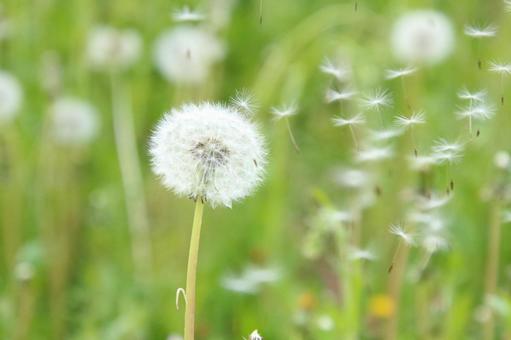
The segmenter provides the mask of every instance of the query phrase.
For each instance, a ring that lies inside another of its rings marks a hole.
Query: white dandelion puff
[[[368,109],[372,109],[378,111],[380,111],[382,108],[391,106],[392,102],[392,98],[387,90],[378,89],[370,95],[365,96],[362,100],[362,104]]]
[[[386,79],[390,80],[391,79],[402,78],[411,75],[417,71],[417,68],[412,66],[408,66],[408,67],[397,69],[392,69],[386,70]]]
[[[172,19],[177,22],[196,22],[204,20],[205,16],[200,12],[195,10],[191,10],[187,5],[182,8],[174,11],[171,15]]]
[[[414,245],[415,243],[414,238],[412,234],[405,231],[406,230],[399,225],[395,224],[394,224],[390,226],[389,231],[390,233],[395,235],[402,239],[405,244],[410,245]]]
[[[487,91],[483,90],[472,92],[465,88],[463,88],[457,93],[458,97],[459,98],[463,100],[467,100],[473,103],[477,103],[476,102],[480,103],[485,101],[487,96]]]
[[[80,145],[90,143],[97,134],[99,127],[99,116],[97,111],[90,103],[74,97],[59,97],[50,107],[51,130],[55,141],[63,145]]]
[[[396,117],[396,123],[397,125],[405,128],[423,124],[426,122],[424,113],[421,111],[417,112],[412,113],[412,115],[408,117],[404,116],[400,116]]]
[[[21,107],[22,102],[23,98],[23,91],[20,83],[14,76],[9,73],[5,71],[0,71],[0,122],[6,122],[10,121],[18,114]]]
[[[362,162],[372,162],[381,161],[393,157],[394,153],[393,149],[390,147],[372,147],[361,150],[357,152],[356,157],[357,161]]]
[[[180,26],[166,31],[157,38],[154,49],[154,59],[157,67],[161,74],[169,81],[174,83],[190,85],[196,85],[202,83],[206,80],[210,73],[212,66],[223,59],[225,54],[225,49],[224,45],[216,36],[209,32],[198,27],[184,26]]]
[[[231,104],[247,115],[252,115],[256,110],[257,109],[257,105],[252,95],[248,92],[244,90],[240,91],[237,91],[235,96],[231,99]]]
[[[347,126],[353,126],[362,125],[366,123],[365,116],[361,113],[360,113],[348,118],[344,118],[339,116],[332,119],[334,126],[338,127]]]
[[[506,151],[501,150],[496,153],[494,157],[494,164],[499,168],[504,170],[509,168],[511,164],[511,158],[510,154]]]
[[[393,28],[391,36],[392,49],[396,57],[400,60],[407,63],[418,63],[435,64],[443,60],[452,53],[455,42],[455,37],[453,28],[450,19],[442,13],[431,10],[420,10],[407,13],[398,19]]]
[[[371,177],[369,173],[365,171],[357,169],[351,168],[343,168],[341,169],[335,169],[332,174],[333,181],[337,184],[343,187],[350,188],[361,188],[367,186],[371,181]]]
[[[464,147],[462,143],[456,142],[449,142],[444,139],[440,139],[435,141],[435,145],[432,147],[433,155],[439,162],[447,162],[452,163],[458,160],[462,157],[462,152]]]
[[[273,114],[275,119],[279,120],[283,118],[289,117],[297,114],[298,112],[298,108],[296,104],[286,104],[288,105],[283,105],[278,107],[274,107],[271,109],[271,113]]]
[[[502,76],[507,76],[511,74],[511,65],[510,63],[506,63],[490,62],[490,65],[488,69],[491,73],[492,72],[496,73]]]
[[[330,103],[338,101],[346,101],[352,99],[358,92],[354,90],[350,89],[346,89],[339,91],[337,91],[333,89],[328,89],[326,93],[325,98],[327,103]]]
[[[127,68],[136,62],[139,58],[142,46],[142,39],[139,33],[132,29],[128,29],[122,30],[107,26],[98,26],[92,30],[88,37],[87,48],[87,57],[91,67],[98,69],[119,68]]]
[[[497,33],[497,28],[495,25],[479,26],[469,25],[464,26],[464,31],[465,35],[475,38],[483,38],[494,37]]]
[[[496,111],[495,107],[489,104],[485,103],[478,103],[478,104],[467,107],[460,110],[456,112],[456,116],[460,119],[470,118],[476,120],[487,120],[491,118],[495,115]]]
[[[351,76],[351,70],[348,64],[342,63],[333,63],[329,58],[325,58],[323,62],[320,66],[320,70],[325,74],[330,75],[334,77],[339,81],[344,81],[348,80]]]
[[[230,207],[233,201],[237,201],[249,195],[262,180],[266,161],[266,152],[263,140],[256,125],[233,108],[211,103],[187,104],[166,114],[157,126],[151,138],[150,153],[152,157],[153,171],[160,176],[165,186],[179,195],[208,201],[212,206],[222,205]]]

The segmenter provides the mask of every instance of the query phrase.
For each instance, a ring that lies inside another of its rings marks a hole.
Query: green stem
[[[187,270],[186,287],[186,298],[187,302],[186,304],[185,319],[184,340],[194,340],[195,301],[196,289],[196,278],[198,258],[200,238],[204,204],[200,197],[196,202],[193,222],[191,239],[190,244]]]

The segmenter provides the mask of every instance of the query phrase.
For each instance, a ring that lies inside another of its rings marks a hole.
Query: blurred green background
[[[333,126],[331,118],[340,112],[338,106],[324,103],[325,92],[332,80],[319,70],[324,58],[340,53],[350,61],[357,90],[365,94],[377,88],[388,89],[394,98],[393,107],[382,113],[385,124],[392,124],[393,116],[402,114],[406,95],[414,98],[414,106],[425,110],[427,123],[414,131],[414,147],[424,154],[437,138],[453,140],[466,133],[466,124],[454,117],[460,102],[455,95],[460,88],[486,89],[495,104],[509,91],[508,81],[486,71],[489,61],[511,61],[511,13],[504,12],[504,2],[493,0],[438,1],[373,0],[368,1],[298,0],[263,1],[261,23],[259,1],[232,0],[228,23],[215,33],[227,46],[225,59],[214,66],[207,82],[196,86],[181,86],[165,81],[153,63],[153,43],[163,30],[181,25],[172,20],[171,12],[187,4],[206,13],[225,7],[226,1],[42,0],[1,0],[1,20],[9,20],[9,35],[0,41],[0,68],[17,77],[24,90],[24,102],[15,120],[1,125],[1,170],[0,339],[165,339],[172,334],[182,334],[184,308],[175,310],[175,289],[184,287],[193,202],[166,191],[151,171],[147,148],[152,129],[164,112],[186,101],[210,100],[227,102],[240,88],[252,92],[259,108],[254,119],[261,124],[270,151],[267,179],[256,194],[230,208],[206,208],[199,261],[197,339],[241,339],[257,328],[265,339],[389,339],[389,325],[396,321],[398,339],[483,339],[489,322],[495,325],[494,339],[511,339],[511,232],[508,225],[501,225],[497,289],[485,300],[489,234],[492,216],[506,209],[506,201],[489,194],[496,186],[505,188],[508,179],[493,163],[495,152],[511,148],[509,98],[492,120],[476,125],[481,135],[466,146],[463,159],[456,165],[435,167],[430,176],[429,189],[443,193],[451,178],[455,183],[454,196],[442,213],[447,223],[449,249],[434,254],[419,279],[413,277],[425,254],[420,247],[410,247],[398,301],[392,298],[390,264],[399,241],[387,231],[390,224],[403,222],[408,209],[402,190],[420,185],[423,174],[409,170],[405,160],[412,152],[409,133],[395,141],[398,157],[364,167],[376,177],[375,202],[361,213],[359,247],[370,247],[378,257],[373,261],[348,261],[349,225],[322,226],[324,209],[349,207],[354,193],[333,184],[331,173],[336,166],[356,167],[350,130]],[[399,66],[394,59],[388,38],[394,21],[404,12],[420,8],[440,10],[452,20],[456,35],[455,53],[438,65],[423,68],[403,82],[385,80],[385,70]],[[131,109],[147,209],[151,256],[138,270],[132,254],[138,238],[130,229],[112,117],[112,77],[124,91],[120,101]],[[136,29],[144,40],[140,58],[128,69],[113,74],[90,69],[86,58],[87,36],[97,24]],[[48,110],[57,95],[73,95],[89,102],[99,111],[101,127],[95,141],[79,147],[55,144],[50,137]],[[225,288],[221,281],[228,275],[241,273],[250,265],[276,269],[279,279],[261,286],[255,294],[242,294]],[[300,111],[289,120],[301,152],[294,151],[284,122],[272,119],[270,107],[295,101]],[[463,35],[464,24],[498,24],[498,35],[490,40],[475,40]],[[56,60],[60,93],[50,93],[43,87],[49,55]],[[378,116],[368,114],[368,125],[377,126]],[[314,247],[318,255],[306,257],[307,247]],[[482,59],[483,69],[477,69],[477,61]]]

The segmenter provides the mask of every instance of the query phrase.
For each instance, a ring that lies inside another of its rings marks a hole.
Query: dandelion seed
[[[467,89],[465,88],[459,91],[457,95],[460,99],[469,101],[472,103],[477,103],[475,102],[481,103],[485,101],[487,96],[487,91],[483,90],[475,92],[471,92]]]
[[[275,118],[276,119],[278,120],[292,116],[297,114],[298,110],[297,106],[294,104],[288,104],[290,105],[285,105],[278,107],[273,107],[271,111]]]
[[[352,188],[361,188],[367,186],[371,181],[370,174],[365,171],[357,169],[353,169],[347,168],[349,169],[336,169],[333,173],[333,180],[339,185],[343,187]]]
[[[55,141],[63,145],[83,145],[89,143],[97,134],[99,127],[99,116],[95,108],[89,103],[74,97],[61,97],[54,102],[50,108],[51,126],[51,130]]]
[[[165,186],[172,190],[178,195],[207,200],[212,206],[221,205],[230,207],[233,202],[248,196],[262,180],[266,158],[266,153],[262,139],[255,125],[233,108],[210,103],[188,104],[173,110],[160,121],[152,137],[150,150],[154,172],[160,176]]]
[[[353,248],[349,250],[349,256],[348,254],[349,259],[353,261],[357,260],[361,260],[374,261],[376,258],[375,254],[370,250],[367,249]]]
[[[417,155],[413,157],[409,157],[410,167],[414,170],[419,171],[423,171],[428,170],[439,163],[439,160],[435,157],[431,155]]]
[[[400,116],[396,117],[396,124],[400,126],[405,128],[410,127],[417,125],[425,124],[425,116],[423,112],[414,112],[410,117]]]
[[[404,129],[399,128],[395,128],[393,129],[374,130],[370,132],[370,134],[371,138],[375,141],[385,141],[399,136],[403,133]]]
[[[9,73],[5,71],[0,71],[0,123],[8,122],[12,120],[18,113],[22,103],[23,97],[23,91],[20,83],[14,76]]]
[[[351,75],[351,70],[347,64],[340,63],[334,64],[330,59],[326,58],[325,58],[323,62],[320,66],[320,70],[324,73],[328,75],[330,75],[334,77],[339,81],[345,81],[350,79]]]
[[[440,163],[445,162],[453,163],[458,160],[462,157],[463,145],[460,143],[455,142],[451,143],[444,139],[440,139],[435,142],[435,144],[432,149],[433,151],[433,155]]]
[[[204,20],[205,16],[201,13],[200,12],[191,10],[189,7],[186,6],[182,8],[173,12],[171,16],[174,21],[179,22],[196,22]]]
[[[338,210],[330,208],[326,208],[321,211],[321,215],[324,221],[326,222],[327,226],[332,226],[330,227],[335,228],[337,224],[342,223],[348,223],[353,221],[354,217],[352,212],[342,210]]]
[[[223,59],[225,55],[225,48],[223,43],[213,34],[199,27],[185,26],[179,26],[161,34],[156,41],[154,49],[154,59],[157,67],[161,74],[169,81],[174,83],[190,85],[195,85],[203,83],[209,75],[213,65]]]
[[[349,100],[355,96],[359,92],[350,89],[346,89],[339,91],[334,90],[332,89],[328,89],[325,96],[327,103],[330,103],[338,101],[345,101]]]
[[[402,239],[405,244],[408,245],[413,245],[415,244],[414,239],[412,234],[406,232],[400,225],[394,224],[390,226],[389,231],[390,233],[395,235]]]
[[[98,69],[121,68],[127,68],[133,65],[139,59],[142,46],[142,39],[139,33],[133,29],[120,30],[113,27],[105,26],[97,26],[89,35],[87,45],[87,57],[91,67]]]
[[[362,162],[372,162],[381,161],[393,157],[394,153],[392,147],[374,147],[361,150],[356,154],[357,161]]]
[[[430,254],[434,253],[438,251],[444,251],[448,249],[449,248],[449,244],[446,238],[438,234],[430,234],[432,233],[424,235],[424,236],[421,243],[422,247]]]
[[[262,336],[259,334],[258,330],[255,330],[250,334],[249,339],[250,340],[263,340]]]
[[[452,199],[452,195],[448,195],[441,197],[442,196],[432,195],[428,198],[421,196],[419,198],[418,206],[423,210],[431,210],[439,208],[445,205]]]
[[[360,113],[356,115],[349,118],[336,117],[332,120],[334,124],[334,126],[338,127],[347,126],[353,126],[362,125],[366,123],[365,118],[363,114]]]
[[[400,60],[407,63],[418,63],[435,64],[443,60],[451,54],[455,43],[455,37],[453,28],[450,19],[442,13],[429,10],[411,11],[401,17],[394,25],[391,36],[392,49],[396,57]]]
[[[459,110],[456,114],[459,119],[463,119],[468,118],[476,120],[487,120],[493,117],[496,112],[496,110],[493,106],[486,103],[477,103],[479,104],[469,106],[469,107]]]
[[[466,25],[464,29],[464,33],[468,36],[475,38],[483,38],[494,37],[497,33],[497,27],[493,25],[482,26],[478,26]]]
[[[511,74],[511,64],[507,64],[494,62],[491,62],[489,67],[489,71],[492,72],[496,73],[502,76],[506,76]]]
[[[412,74],[416,72],[417,68],[412,66],[408,66],[408,67],[397,69],[396,70],[390,69],[386,71],[386,79],[391,80],[389,79],[403,78]]]
[[[392,99],[390,95],[387,90],[383,90],[379,89],[379,90],[374,91],[374,93],[363,98],[362,103],[367,109],[373,109],[377,111],[379,111],[383,108],[385,107],[389,107],[392,103]]]
[[[246,91],[242,90],[244,91],[237,91],[236,94],[231,100],[232,105],[247,115],[251,115],[256,111],[257,107],[255,103],[252,95]]]

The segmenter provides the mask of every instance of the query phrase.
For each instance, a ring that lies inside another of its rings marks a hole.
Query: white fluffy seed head
[[[435,64],[443,60],[452,52],[455,41],[455,37],[451,21],[442,13],[431,10],[420,10],[407,13],[400,18],[395,24],[392,32],[391,41],[394,54],[400,60],[407,63],[416,63]]]
[[[99,118],[96,109],[89,103],[73,97],[61,97],[56,100],[50,108],[51,130],[53,136],[56,142],[65,145],[79,145],[86,144],[92,140],[97,134],[99,126]]]
[[[266,163],[266,151],[263,139],[258,130],[257,126],[232,107],[209,103],[185,105],[168,113],[158,124],[151,138],[150,152],[154,172],[161,177],[164,185],[179,195],[207,201],[213,206],[222,205],[230,207],[232,203],[249,195],[262,180]]]
[[[142,39],[137,31],[132,29],[120,30],[113,27],[105,26],[98,26],[92,30],[88,37],[87,50],[87,57],[91,66],[96,69],[123,68],[128,68],[138,60],[142,46]]]
[[[20,84],[16,78],[9,73],[4,71],[0,71],[0,123],[5,122],[11,121],[16,115],[19,111],[20,107],[22,103],[23,96],[23,92]]]
[[[186,26],[180,26],[176,28],[166,31],[160,35],[155,44],[154,54],[154,58],[157,68],[168,81],[181,84],[200,84],[206,80],[210,72],[211,67],[217,62],[224,58],[225,52],[224,44],[214,35],[207,31],[198,27]]]

